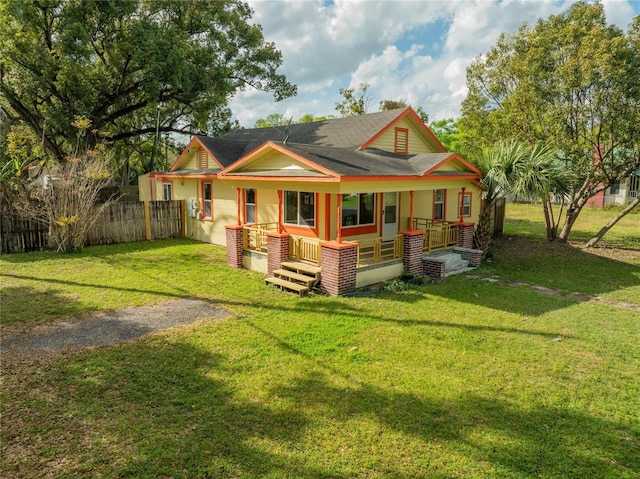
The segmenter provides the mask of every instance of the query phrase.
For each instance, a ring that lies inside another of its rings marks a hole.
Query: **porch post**
[[[237,190],[237,224],[238,226],[242,224],[241,217],[241,188],[236,188]]]
[[[466,187],[462,187],[462,190],[461,195],[459,201],[459,221],[462,225],[463,222],[464,216],[464,199]]]
[[[342,244],[341,230],[342,228],[341,223],[341,219],[342,213],[341,215],[342,207],[342,194],[338,193],[337,196],[337,243]]]
[[[278,233],[283,233],[283,228],[282,224],[283,224],[282,218],[283,208],[283,190],[278,190]]]
[[[413,225],[414,205],[414,190],[410,190],[410,206],[409,227],[409,231],[412,232],[413,230]]]

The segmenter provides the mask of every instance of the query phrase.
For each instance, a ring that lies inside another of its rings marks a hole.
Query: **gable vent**
[[[395,130],[395,141],[394,152],[398,154],[408,154],[408,129],[396,127]]]

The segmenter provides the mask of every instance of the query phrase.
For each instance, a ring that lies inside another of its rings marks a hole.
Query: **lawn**
[[[56,322],[68,316],[183,298],[209,299],[232,314],[230,318],[203,321],[113,346],[63,352],[18,361],[2,359],[2,453],[0,477],[258,478],[640,478],[640,248],[633,220],[596,249],[547,243],[533,209],[508,205],[505,235],[493,244],[492,261],[474,272],[402,292],[342,298],[312,295],[304,299],[266,286],[258,273],[226,267],[224,249],[183,239],[88,248],[81,253],[62,256],[47,252],[0,257],[3,329],[10,331]],[[589,236],[590,209],[576,227],[577,238]]]

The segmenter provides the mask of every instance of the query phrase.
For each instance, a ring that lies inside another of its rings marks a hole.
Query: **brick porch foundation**
[[[340,296],[354,291],[356,286],[357,245],[350,243],[338,243],[334,241],[321,243],[321,255],[322,261],[321,268],[319,289],[331,296]]]
[[[290,234],[286,233],[270,232],[272,231],[266,233],[267,239],[267,274],[271,275],[273,271],[280,268],[282,263],[289,260],[290,256]]]
[[[229,225],[225,226],[226,232],[226,241],[227,263],[230,266],[236,268],[243,268],[243,227],[239,225]]]

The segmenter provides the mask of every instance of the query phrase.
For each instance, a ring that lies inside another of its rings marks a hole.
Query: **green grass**
[[[8,330],[42,324],[90,311],[115,309],[186,297],[208,298],[233,314],[229,319],[206,321],[115,346],[61,352],[48,357],[2,362],[2,477],[345,478],[492,478],[640,478],[640,313],[632,307],[640,304],[640,251],[607,247],[589,251],[576,246],[548,244],[531,216],[512,218],[509,204],[506,234],[493,245],[493,261],[473,274],[402,292],[363,297],[331,298],[315,295],[302,299],[263,285],[260,274],[226,267],[224,248],[180,240],[88,248],[82,253],[63,256],[45,252],[1,257],[2,323]],[[580,302],[571,292],[598,295],[600,301]],[[555,294],[540,294],[531,284],[556,289]]]

